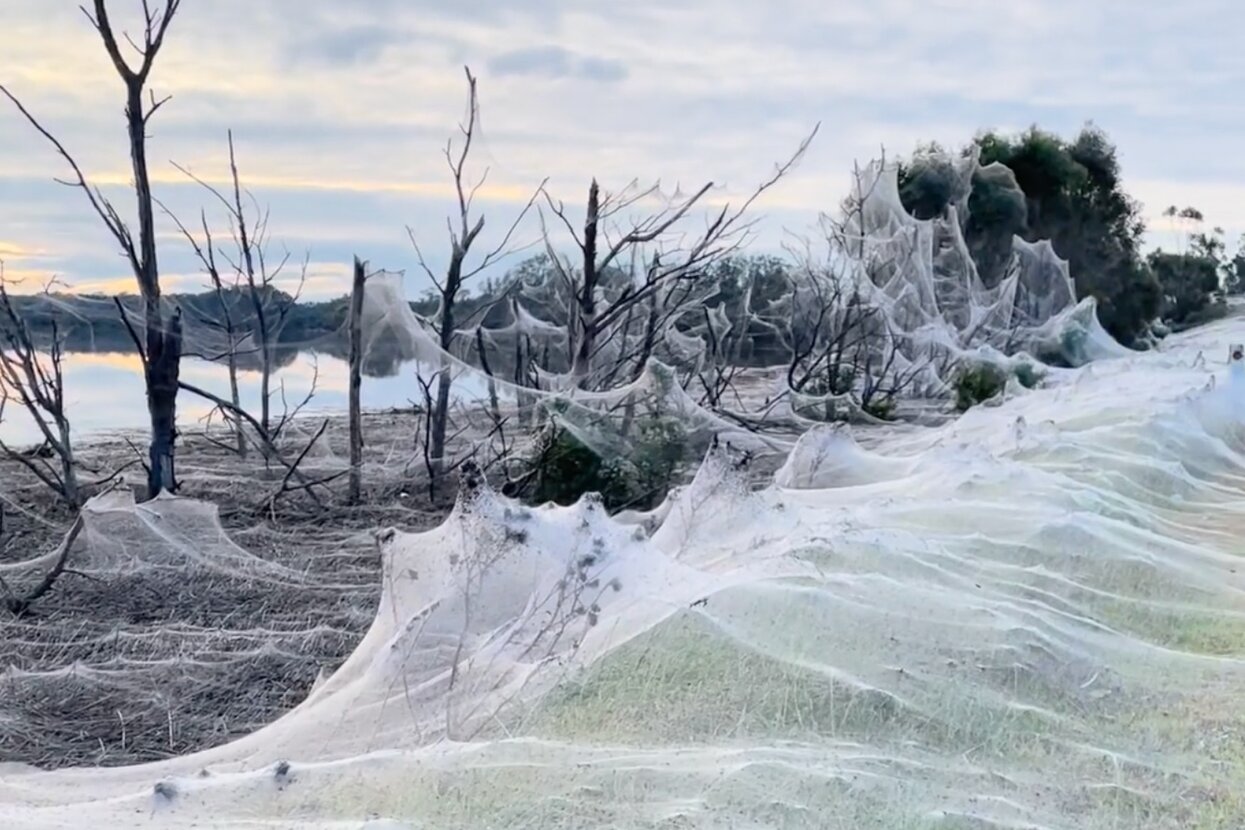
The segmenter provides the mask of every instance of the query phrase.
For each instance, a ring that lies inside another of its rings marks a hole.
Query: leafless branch
[[[41,458],[28,456],[0,441],[0,453],[24,466],[64,502],[75,508],[79,506],[81,497],[76,470],[76,460],[65,402],[61,331],[54,318],[51,324],[51,340],[45,352],[41,352],[29,327],[18,311],[8,290],[2,261],[0,263],[0,421],[9,400],[16,400],[39,431],[49,452],[58,462],[59,471]]]
[[[0,578],[0,587],[6,592],[5,605],[9,612],[15,616],[20,616],[26,613],[32,605],[52,589],[61,575],[65,572],[69,556],[76,541],[84,527],[84,520],[80,512],[75,521],[54,553],[53,565],[36,585],[22,596],[15,596],[4,580]]]

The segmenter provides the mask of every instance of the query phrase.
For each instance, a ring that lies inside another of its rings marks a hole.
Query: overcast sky
[[[273,242],[310,259],[310,294],[343,294],[351,254],[406,273],[413,287],[420,285],[406,227],[411,226],[435,264],[445,258],[444,216],[454,207],[441,149],[465,110],[464,63],[479,75],[484,131],[474,170],[491,169],[478,203],[492,228],[503,229],[542,178],[566,202],[581,202],[592,175],[610,189],[635,178],[688,188],[713,180],[727,199],[763,179],[818,121],[822,131],[799,170],[757,207],[766,217],[757,249],[776,249],[784,230],[803,231],[843,196],[852,160],[866,161],[880,150],[905,154],[927,139],[958,147],[982,127],[1020,129],[1033,123],[1068,135],[1092,119],[1118,144],[1128,187],[1154,218],[1170,203],[1195,205],[1233,236],[1245,230],[1245,107],[1245,52],[1239,46],[1245,11],[1236,0],[868,0],[611,0],[352,0],[184,0],[152,79],[155,91],[174,96],[152,123],[149,155],[159,198],[190,221],[209,200],[169,164],[173,160],[214,181],[225,176],[225,130],[234,129],[244,179],[270,211]],[[95,33],[73,0],[4,0],[0,5],[0,78],[77,155],[93,181],[122,186],[129,178],[121,86]],[[51,181],[66,172],[57,157],[6,102],[0,108],[0,253],[10,276],[37,280],[53,274],[78,287],[114,291],[132,288],[124,262],[80,195]],[[203,279],[165,221],[159,249],[170,290],[194,289]],[[110,0],[116,22],[133,21],[140,0]]]

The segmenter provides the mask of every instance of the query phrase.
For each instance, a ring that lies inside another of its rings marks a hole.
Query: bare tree
[[[723,406],[725,397],[735,389],[736,379],[744,368],[743,350],[749,336],[750,287],[743,297],[741,319],[735,320],[724,314],[715,314],[715,310],[707,307],[702,307],[703,321],[701,333],[707,345],[705,358],[694,375],[702,391],[699,401],[700,405],[716,410]],[[734,396],[739,403],[738,393]]]
[[[859,286],[850,284],[850,279],[839,266],[806,266],[794,280],[789,300],[789,324],[786,329],[790,359],[787,371],[787,385],[794,392],[838,396],[850,394],[856,379],[856,368],[851,361],[861,343],[869,334],[868,320],[881,312],[864,300]]]
[[[272,412],[272,384],[275,353],[290,313],[300,297],[306,281],[306,258],[293,291],[289,294],[276,287],[292,256],[286,250],[274,264],[269,253],[269,214],[242,185],[237,163],[233,134],[230,130],[227,135],[231,188],[227,195],[180,165],[174,167],[200,185],[224,207],[233,243],[233,252],[219,251],[219,255],[228,262],[235,275],[235,285],[245,288],[252,316],[247,332],[259,361],[261,390],[259,421],[270,436],[277,437],[289,415],[288,407],[280,423],[274,426]]]
[[[205,213],[200,214],[201,228],[204,240],[201,245],[193,233],[166,207],[164,212],[173,220],[201,263],[217,301],[220,315],[209,314],[200,309],[196,311],[200,322],[221,335],[225,340],[223,348],[201,356],[210,361],[225,359],[230,387],[230,400],[235,410],[241,409],[238,379],[238,359],[243,338],[239,324],[235,318],[232,300],[238,285],[237,278],[227,287],[217,264],[214,240]],[[248,447],[243,420],[226,411],[224,417],[232,426],[238,455],[245,459]]]
[[[544,237],[547,251],[571,312],[568,319],[572,382],[581,388],[592,385],[593,363],[602,339],[611,327],[620,323],[636,305],[647,301],[670,282],[698,280],[713,265],[739,248],[754,223],[744,217],[755,201],[788,173],[804,154],[816,133],[816,129],[800,143],[798,150],[736,208],[728,204],[710,214],[704,229],[689,235],[683,223],[704,201],[714,184],[707,183],[691,195],[673,200],[649,215],[628,222],[620,219],[622,213],[661,196],[658,185],[642,190],[633,183],[616,194],[603,194],[595,178],[589,186],[583,226],[577,230],[563,203],[544,193],[548,211],[564,226],[579,252],[577,265],[561,257],[546,226]],[[624,275],[613,292],[603,290],[612,271],[621,271]]]
[[[51,319],[51,337],[44,356],[38,348],[29,327],[12,302],[0,263],[0,422],[9,401],[16,402],[35,425],[43,439],[42,447],[33,452],[23,452],[0,440],[0,453],[25,467],[67,505],[76,509],[82,502],[64,393],[63,340],[56,318]]]
[[[889,417],[900,395],[908,390],[920,372],[920,364],[908,360],[902,351],[903,339],[881,306],[867,297],[858,284],[848,283],[838,270],[823,271],[799,284],[792,293],[789,338],[791,356],[787,373],[788,387],[794,392],[822,399],[823,416],[827,421],[847,417],[857,411],[876,417]]]
[[[148,494],[153,497],[163,490],[176,490],[174,455],[176,435],[176,407],[181,346],[181,321],[178,312],[167,318],[161,295],[155,236],[152,192],[147,161],[147,128],[151,119],[169,98],[144,100],[149,76],[182,0],[164,0],[158,8],[143,0],[143,30],[141,44],[123,33],[123,37],[137,51],[137,65],[126,60],[108,14],[106,0],[93,0],[93,11],[82,9],[99,35],[126,92],[126,120],[133,174],[139,232],[136,242],[129,225],[99,189],[91,186],[73,156],[25,107],[4,85],[0,89],[36,131],[49,141],[73,171],[73,178],[61,182],[82,190],[98,217],[117,241],[134,274],[143,300],[144,337],[137,342],[144,369],[151,429],[148,472]]]
[[[313,489],[340,477],[340,472],[315,480],[310,480],[300,471],[299,466],[323,434],[324,430],[320,430],[310,437],[299,450],[294,461],[287,460],[274,440],[265,432],[257,419],[243,408],[234,406],[231,402],[211,392],[184,381],[178,381],[181,389],[211,402],[228,415],[246,422],[250,427],[266,459],[274,460],[282,466],[286,472],[281,489],[278,495],[295,489],[305,491],[318,506],[324,506]],[[288,487],[291,479],[298,481],[299,487]]]
[[[438,291],[439,305],[432,326],[437,335],[440,348],[446,356],[451,352],[458,327],[471,321],[457,319],[457,310],[465,284],[471,279],[514,253],[510,243],[519,225],[530,210],[541,188],[537,189],[522,210],[517,214],[499,243],[473,264],[468,264],[469,255],[485,225],[485,216],[472,214],[475,195],[487,181],[488,168],[474,184],[468,184],[466,170],[479,122],[479,107],[476,77],[465,67],[468,90],[468,110],[466,123],[459,125],[461,145],[455,149],[453,140],[448,141],[444,153],[454,184],[458,208],[456,220],[446,220],[450,241],[450,256],[444,277],[439,277],[429,268],[412,229],[408,231],[422,268]],[[427,449],[434,486],[446,473],[445,451],[453,374],[447,358],[443,357],[442,365],[437,373],[436,394],[429,411],[429,444]]]
[[[366,264],[355,256],[353,267],[352,289],[348,320],[349,348],[349,462],[348,499],[351,505],[359,504],[361,497],[361,472],[363,444],[361,402],[362,361],[363,361],[361,322],[366,278]]]
[[[787,386],[792,393],[820,399],[821,416],[827,420],[841,419],[860,411],[875,417],[889,417],[899,395],[911,388],[923,365],[903,333],[920,327],[924,319],[903,319],[904,309],[886,295],[888,285],[908,268],[919,240],[914,233],[895,233],[880,243],[870,237],[865,208],[877,184],[856,167],[853,192],[843,202],[841,219],[822,218],[826,249],[823,257],[816,256],[807,241],[802,251],[793,251],[797,264],[787,277],[791,287],[785,324],[779,328],[789,352]],[[930,310],[919,307],[917,314],[928,314]]]

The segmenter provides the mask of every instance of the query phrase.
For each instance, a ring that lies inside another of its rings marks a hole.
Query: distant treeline
[[[132,294],[117,298],[101,295],[54,294],[13,296],[13,303],[38,340],[49,343],[55,330],[67,351],[134,352],[135,346],[116,303],[120,303],[131,320],[141,319],[141,300]],[[347,295],[324,301],[295,301],[293,297],[275,289],[264,289],[262,307],[285,312],[278,336],[277,364],[289,364],[300,350],[313,350],[344,358],[347,352],[346,323],[349,301]],[[209,357],[221,347],[220,323],[227,315],[238,334],[259,330],[250,289],[244,286],[220,292],[208,291],[192,294],[166,294],[163,299],[170,309],[181,309],[185,335],[185,353]],[[789,289],[787,274],[792,265],[777,257],[762,255],[741,255],[715,264],[703,277],[714,285],[712,303],[724,305],[731,319],[739,319],[745,297],[750,296],[750,309],[778,301]],[[467,291],[458,299],[456,319],[487,328],[506,326],[512,320],[508,299],[524,281],[540,281],[551,266],[543,254],[520,263],[501,279],[480,282],[476,291]],[[760,327],[747,338],[750,346],[740,357],[749,364],[786,360],[786,352],[768,328]],[[439,299],[431,293],[410,303],[411,310],[425,318],[435,317]],[[393,371],[382,353],[375,353],[371,373],[387,374]],[[566,319],[554,309],[535,310],[550,323],[565,327]],[[240,366],[246,368],[246,354],[240,353]]]

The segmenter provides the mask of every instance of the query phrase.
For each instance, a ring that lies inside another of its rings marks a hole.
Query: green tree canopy
[[[962,217],[965,239],[984,282],[991,286],[1001,278],[1009,262],[1013,235],[1031,241],[1049,238],[1056,252],[1068,262],[1080,297],[1093,296],[1098,300],[1101,323],[1121,342],[1132,343],[1158,314],[1163,292],[1140,251],[1144,227],[1139,204],[1124,191],[1115,147],[1102,130],[1088,125],[1072,142],[1034,127],[1016,136],[991,131],[980,134],[964,153],[979,153],[980,165],[972,175],[972,189],[967,201],[968,217]],[[929,148],[921,148],[910,164],[901,167],[900,188],[905,207],[920,219],[939,214],[954,204],[955,190],[946,185],[950,159],[935,164]]]

